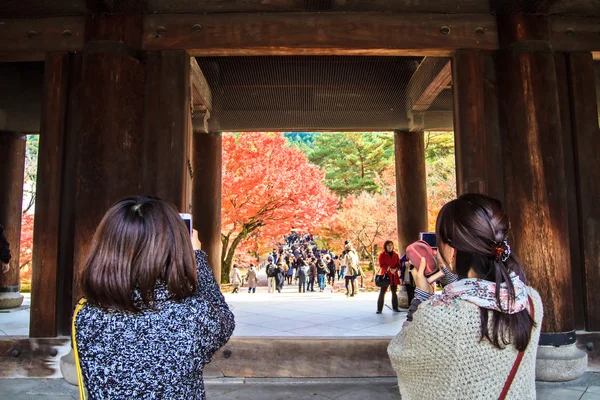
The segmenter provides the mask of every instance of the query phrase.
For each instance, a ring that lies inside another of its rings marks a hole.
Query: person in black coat
[[[0,227],[0,269],[2,273],[7,273],[10,267],[9,263],[11,259],[10,245],[5,235],[4,229],[1,224]]]

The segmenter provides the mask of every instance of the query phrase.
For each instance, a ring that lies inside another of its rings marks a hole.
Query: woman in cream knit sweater
[[[466,194],[445,205],[440,212],[436,226],[440,263],[445,264],[443,281],[453,282],[445,286],[441,295],[433,295],[433,289],[424,275],[424,259],[419,267],[411,270],[417,286],[407,321],[401,331],[390,343],[388,351],[393,366],[397,373],[399,388],[403,400],[420,399],[500,399],[503,392],[507,399],[535,399],[535,362],[543,312],[540,296],[533,288],[526,286],[526,278],[519,262],[507,242],[509,223],[499,201],[483,195]],[[508,379],[513,367],[517,368],[512,382]],[[521,350],[522,361],[515,363]]]

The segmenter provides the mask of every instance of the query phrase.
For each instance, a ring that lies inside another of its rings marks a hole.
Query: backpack
[[[275,277],[277,274],[277,268],[275,264],[271,263],[267,265],[266,271],[267,277]]]

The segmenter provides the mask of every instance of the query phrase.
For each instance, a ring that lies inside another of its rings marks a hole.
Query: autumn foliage
[[[259,253],[262,246],[267,249],[275,242],[281,241],[283,235],[289,233],[292,228],[310,231],[323,225],[335,212],[338,200],[323,183],[325,172],[318,167],[309,163],[305,154],[296,148],[290,147],[281,133],[250,132],[237,135],[227,133],[223,137],[222,233],[222,280],[227,281],[236,250],[241,246],[254,247]]]
[[[33,241],[34,219],[34,213],[27,213],[22,215],[22,221],[20,241],[20,253],[19,257],[20,271],[20,278],[21,284],[29,284],[31,281],[31,270],[33,251]]]

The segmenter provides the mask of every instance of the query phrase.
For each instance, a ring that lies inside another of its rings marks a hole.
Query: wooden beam
[[[454,131],[453,118],[453,111],[430,110],[423,112],[412,112],[412,118],[409,124],[409,129],[411,132],[426,131]]]
[[[28,19],[0,19],[0,61],[44,61],[45,53],[54,52],[71,52],[83,49],[85,19],[81,17],[50,17],[52,18]]]
[[[144,16],[144,48],[148,50],[187,49],[192,56],[227,55],[337,55],[450,56],[456,49],[473,49],[496,50],[498,46],[496,22],[490,15],[359,12],[297,13],[278,12],[261,14],[252,13],[196,14],[149,14]],[[83,50],[85,20],[84,16],[71,16],[30,19],[0,19],[0,62],[19,61],[42,61],[45,53]],[[600,58],[600,36],[598,32],[598,18],[555,17],[550,18],[554,51],[592,51],[596,59]],[[443,26],[451,28],[448,35],[440,33]]]
[[[329,12],[324,13],[207,14],[153,14],[145,16],[143,42],[144,49],[150,50],[170,48],[177,49],[186,49],[194,56],[269,55],[415,55],[448,56],[457,48],[474,48],[493,49],[497,48],[494,17],[487,15],[458,15],[362,12],[350,13]],[[442,27],[449,27],[449,34],[441,34]],[[477,35],[476,29],[481,27],[483,35]]]
[[[600,58],[600,18],[563,18],[550,18],[551,39],[553,50],[559,52],[595,52]]]
[[[435,99],[450,83],[452,79],[452,72],[450,58],[430,57],[425,57],[409,81],[408,90],[409,101],[408,110],[418,112],[428,110]]]
[[[195,58],[191,56],[190,61],[190,82],[192,89],[192,110],[207,110],[212,111],[212,95],[211,90],[207,81]]]

